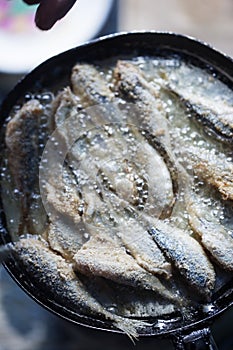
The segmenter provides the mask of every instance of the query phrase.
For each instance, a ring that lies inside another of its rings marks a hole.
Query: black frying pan
[[[232,59],[220,53],[203,43],[188,37],[171,33],[140,32],[138,33],[127,33],[112,35],[92,41],[82,46],[75,48],[50,59],[39,66],[30,73],[11,91],[2,104],[0,117],[2,126],[13,106],[20,102],[28,92],[35,92],[40,93],[47,90],[56,88],[62,82],[68,81],[72,66],[78,61],[94,62],[116,57],[122,58],[133,55],[151,56],[158,55],[167,56],[176,53],[185,57],[196,65],[212,69],[226,84],[233,87],[233,63]],[[184,319],[174,314],[164,317],[155,318],[151,321],[151,325],[141,330],[140,336],[151,336],[172,337],[176,349],[210,349],[215,350],[216,346],[209,331],[209,327],[219,315],[233,304],[233,278],[214,296],[211,304],[195,312],[191,319]],[[62,317],[75,323],[106,330],[117,331],[110,322],[85,316],[74,312],[65,307],[43,293],[43,288],[39,288],[27,274],[21,270],[17,262],[9,257],[4,265],[15,280],[33,299],[49,310]],[[12,241],[6,228],[3,210],[1,210],[0,235],[0,245]],[[4,133],[4,128],[2,128],[2,138]]]

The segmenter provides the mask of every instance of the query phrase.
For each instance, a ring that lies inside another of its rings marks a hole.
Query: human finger
[[[56,22],[67,14],[67,13],[72,7],[75,4],[76,0],[41,0],[38,8],[37,9],[35,20],[36,24],[39,28],[43,30],[47,30],[51,28]],[[32,0],[28,0],[26,1],[30,1]]]

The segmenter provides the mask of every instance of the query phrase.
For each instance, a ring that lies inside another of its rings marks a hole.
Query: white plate
[[[77,0],[77,2],[71,10],[63,19],[56,23],[54,27],[48,31],[41,31],[36,28],[33,22],[33,18],[36,9],[33,5],[33,8],[23,5],[21,0],[0,0],[0,71],[10,73],[24,73],[30,70],[46,59],[54,55],[78,45],[96,36],[106,20],[113,2],[112,0]],[[12,3],[16,4],[14,9],[8,10]]]

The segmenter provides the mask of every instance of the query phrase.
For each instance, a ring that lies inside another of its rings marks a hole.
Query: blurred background
[[[233,0],[227,0],[144,0],[120,0],[120,5],[119,26],[120,30],[146,29],[148,30],[152,29],[160,31],[171,31],[192,36],[205,41],[209,43],[213,46],[229,55],[233,56]]]
[[[233,57],[233,0],[85,0],[78,0],[76,5],[64,19],[57,23],[51,32],[41,32],[34,27],[33,19],[35,8],[24,6],[20,0],[0,0],[0,102],[21,77],[46,58],[94,38],[119,31],[144,30],[172,31],[193,36],[209,43],[213,46],[227,54]],[[0,350],[96,350],[106,348],[116,349],[155,350],[163,349],[170,350],[172,346],[169,340],[148,339],[142,339],[134,346],[125,336],[116,334],[106,333],[71,324],[49,313],[29,298],[10,278],[4,268],[0,266]],[[228,310],[214,323],[212,330],[217,344],[220,350],[233,350],[233,345],[232,327],[233,323],[233,310]]]

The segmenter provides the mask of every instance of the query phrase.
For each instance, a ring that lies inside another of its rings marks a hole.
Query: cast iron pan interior
[[[12,107],[20,102],[28,92],[34,92],[39,93],[53,89],[60,85],[61,81],[65,83],[68,82],[72,66],[78,61],[93,62],[114,58],[124,58],[130,56],[157,56],[155,55],[167,56],[177,54],[183,56],[196,65],[207,69],[219,75],[220,79],[233,88],[233,61],[228,57],[218,52],[207,45],[188,37],[171,33],[143,32],[112,35],[92,41],[82,46],[70,50],[52,58],[43,63],[26,76],[10,93],[3,102],[0,115],[1,121],[1,125],[3,125]],[[151,325],[140,331],[142,336],[157,335],[165,336],[171,334],[198,329],[211,323],[216,316],[232,305],[233,301],[233,279],[213,297],[213,303],[209,306],[205,312],[201,310],[197,310],[191,319],[185,319],[176,314],[163,317],[155,318],[151,321]],[[43,288],[35,284],[29,275],[27,275],[13,259],[9,258],[5,265],[8,271],[15,280],[32,298],[51,311],[58,315],[75,323],[79,323],[84,325],[101,329],[116,331],[110,322],[85,316],[74,312],[64,306],[56,302],[53,297],[49,297],[48,294],[43,294]],[[0,244],[12,241],[6,229],[3,210],[1,210],[0,239]]]

